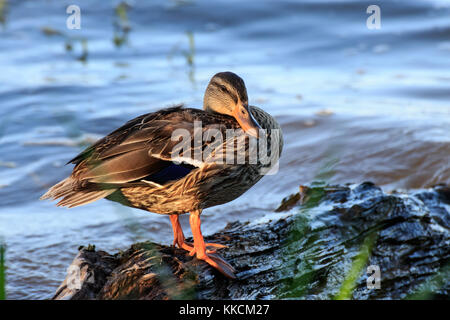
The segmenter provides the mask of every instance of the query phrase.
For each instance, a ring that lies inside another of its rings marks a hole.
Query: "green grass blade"
[[[370,257],[373,246],[375,244],[377,237],[377,232],[373,232],[365,238],[360,250],[358,254],[354,259],[351,268],[343,282],[337,295],[332,299],[337,300],[347,300],[351,299],[356,283],[368,261]]]

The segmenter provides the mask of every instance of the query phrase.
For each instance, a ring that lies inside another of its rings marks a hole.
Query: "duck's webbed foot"
[[[223,274],[228,277],[234,279],[236,278],[235,273],[235,269],[227,262],[222,258],[215,253],[215,251],[205,249],[208,247],[222,248],[226,246],[220,244],[210,243],[205,243],[202,235],[201,230],[200,211],[195,211],[190,214],[190,223],[193,235],[194,241],[194,248],[190,251],[190,255],[196,254],[197,258],[206,262],[215,268]]]
[[[192,255],[196,253],[196,258],[204,261],[215,268],[223,274],[229,278],[234,279],[236,279],[235,273],[236,271],[231,265],[218,255],[215,253],[207,253],[207,250],[203,251],[196,251],[196,249],[194,249],[194,253],[190,255]]]
[[[206,249],[206,253],[210,253],[215,254],[218,249],[227,248],[227,246],[222,244],[214,243],[204,243],[207,250]],[[192,256],[196,253],[194,248],[191,249],[189,254]],[[185,242],[191,245],[192,245],[192,243],[188,242]]]

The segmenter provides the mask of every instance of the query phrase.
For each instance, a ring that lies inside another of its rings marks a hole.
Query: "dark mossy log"
[[[364,299],[448,298],[450,290],[449,276],[450,240],[449,232],[450,220],[450,188],[445,186],[437,186],[431,189],[406,193],[394,192],[387,194],[371,183],[364,183],[359,185],[327,186],[316,184],[300,187],[299,193],[287,197],[273,215],[254,222],[229,224],[223,231],[205,238],[208,242],[224,243],[229,247],[218,252],[237,269],[237,280],[228,279],[205,263],[189,256],[186,251],[149,242],[133,244],[128,250],[112,255],[92,247],[81,248],[69,270],[68,276],[55,294],[54,299],[282,299],[290,298],[315,299],[347,298]],[[367,266],[372,266],[367,274]]]

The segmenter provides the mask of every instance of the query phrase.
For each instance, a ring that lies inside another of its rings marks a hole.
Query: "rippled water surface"
[[[125,207],[103,200],[75,209],[55,208],[54,203],[37,201],[47,188],[69,174],[72,167],[63,165],[87,145],[135,116],[181,102],[192,107],[201,107],[204,89],[210,77],[218,71],[231,70],[246,80],[250,103],[261,107],[278,118],[284,132],[285,146],[278,174],[266,177],[242,197],[226,205],[205,210],[203,222],[204,234],[222,229],[227,222],[251,220],[272,211],[284,196],[296,191],[299,185],[319,179],[337,183],[373,181],[386,190],[424,188],[439,183],[450,183],[450,7],[448,1],[377,1],[381,9],[381,30],[368,30],[366,9],[371,3],[364,1],[177,1],[133,1],[126,5],[111,1],[78,1],[82,11],[81,30],[67,30],[65,9],[72,1],[10,1],[0,0],[0,21],[0,236],[6,244],[7,282],[8,297],[12,299],[49,299],[63,279],[79,245],[95,244],[97,248],[113,252],[139,240],[149,240],[170,243],[172,234],[168,218]],[[185,216],[182,222],[189,234],[187,221]]]

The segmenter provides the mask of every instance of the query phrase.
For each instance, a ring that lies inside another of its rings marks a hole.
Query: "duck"
[[[228,71],[215,74],[210,80],[206,88],[203,100],[203,109],[187,108],[183,105],[176,105],[136,117],[88,147],[67,163],[75,165],[70,175],[50,188],[40,199],[59,199],[57,206],[72,208],[91,203],[104,198],[134,208],[169,216],[173,232],[173,246],[186,250],[189,254],[205,262],[229,278],[236,279],[236,270],[216,252],[227,247],[220,243],[205,243],[201,230],[201,213],[205,209],[232,201],[246,192],[277,165],[283,148],[283,138],[280,126],[274,117],[260,108],[249,104],[245,82],[237,74]],[[193,243],[187,242],[180,223],[179,215],[189,213],[189,222],[193,237]]]

